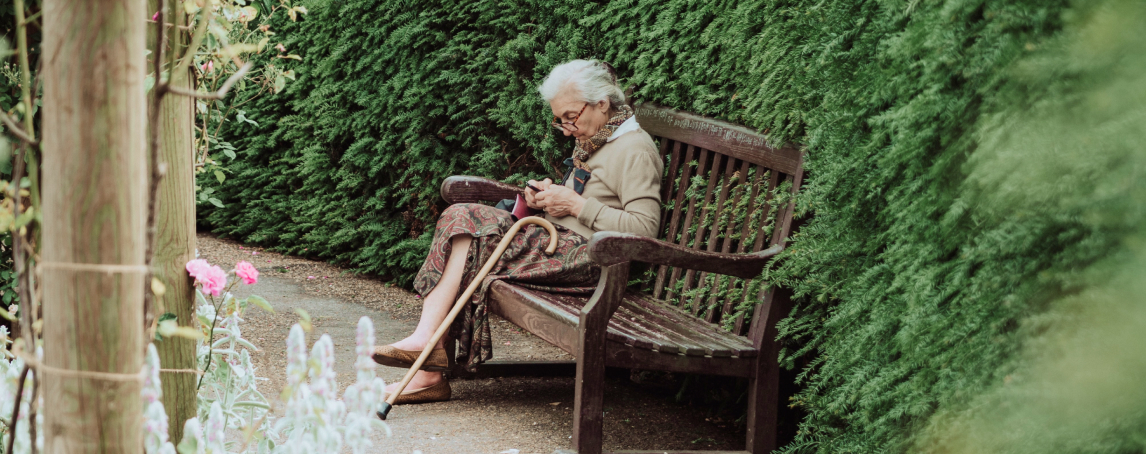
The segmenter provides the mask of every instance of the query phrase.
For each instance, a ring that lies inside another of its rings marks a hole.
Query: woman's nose
[[[573,132],[566,129],[562,129],[563,134],[567,137],[573,134]]]

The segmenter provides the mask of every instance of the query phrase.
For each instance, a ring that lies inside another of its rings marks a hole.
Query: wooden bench
[[[750,378],[746,452],[761,453],[775,450],[779,386],[775,324],[790,311],[790,292],[754,281],[772,257],[782,250],[792,227],[792,197],[799,190],[803,173],[803,155],[793,146],[771,147],[763,135],[743,127],[646,103],[635,108],[641,128],[653,135],[667,161],[662,197],[665,204],[659,240],[615,232],[598,232],[590,239],[590,256],[602,269],[599,283],[593,296],[549,294],[498,281],[489,288],[490,310],[577,358],[573,435],[573,445],[580,454],[602,453],[604,376],[606,366],[742,377]],[[509,199],[522,189],[484,178],[452,176],[443,183],[442,196],[450,204]],[[504,367],[508,373],[535,373],[554,368],[552,364],[490,364],[481,367]],[[644,275],[630,275],[630,262],[652,264]],[[627,284],[640,276],[645,283],[638,291]]]

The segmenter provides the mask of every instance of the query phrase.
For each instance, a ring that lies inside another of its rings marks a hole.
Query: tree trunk
[[[184,96],[167,95],[163,98],[158,115],[160,132],[159,160],[168,164],[167,174],[159,183],[156,206],[156,247],[152,265],[156,276],[166,285],[166,294],[156,301],[156,317],[165,313],[175,314],[179,326],[198,326],[194,314],[194,296],[192,282],[184,265],[195,257],[195,218],[193,144],[194,100]],[[197,416],[196,390],[197,380],[195,374],[162,374],[163,400],[169,420],[169,436],[177,444],[182,438],[184,421]],[[179,337],[164,339],[156,343],[162,367],[170,369],[197,369],[195,341]],[[168,45],[165,56],[169,62],[184,53],[188,43],[187,34],[171,26],[166,33]],[[187,21],[179,2],[168,2],[167,24],[186,25]],[[182,74],[170,80],[173,87],[190,90],[192,86],[190,74]],[[156,27],[152,25],[149,29],[148,46],[152,49],[151,58],[157,55],[155,36]],[[148,11],[155,11],[159,8],[157,0],[150,0]]]
[[[143,316],[146,174],[145,135],[145,0],[43,0],[43,168],[43,310],[44,361],[49,366],[72,370],[124,374],[122,378],[44,374],[46,453],[140,452],[142,447],[140,381],[125,376],[140,373],[144,353]]]

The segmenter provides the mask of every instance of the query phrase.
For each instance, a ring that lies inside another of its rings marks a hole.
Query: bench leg
[[[750,453],[769,453],[777,448],[777,413],[779,389],[778,367],[762,357],[757,358],[756,377],[750,380],[748,402],[746,451]]]
[[[603,442],[603,407],[606,349],[606,332],[609,320],[623,297],[629,273],[629,264],[625,263],[603,267],[601,280],[596,292],[581,311],[578,330],[577,367],[575,391],[573,437],[574,449],[580,454],[601,454]]]
[[[603,433],[603,408],[605,367],[604,336],[599,336],[601,342],[594,342],[594,336],[583,336],[582,339],[588,342],[582,342],[585,348],[577,366],[575,393],[573,435],[574,449],[580,454],[598,454],[602,453]],[[593,344],[599,344],[600,348]]]
[[[755,320],[754,327],[757,331],[751,334],[754,344],[759,350],[750,384],[747,418],[747,435],[746,450],[750,453],[770,453],[778,447],[778,411],[780,407],[780,367],[778,363],[779,346],[775,339],[777,335],[776,323],[791,311],[791,290],[783,288],[777,288],[768,291],[765,295],[763,304],[757,307],[759,320]]]

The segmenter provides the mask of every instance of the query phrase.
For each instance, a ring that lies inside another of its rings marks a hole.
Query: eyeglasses
[[[571,122],[565,122],[560,118],[554,115],[551,125],[555,128],[559,130],[571,132],[578,130],[576,123],[587,107],[590,103],[586,103],[583,107],[573,119]]]

